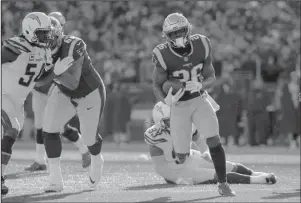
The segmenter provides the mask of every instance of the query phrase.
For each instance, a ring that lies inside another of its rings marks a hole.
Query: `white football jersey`
[[[51,51],[47,49],[42,48],[34,47],[29,43],[22,37],[14,37],[10,39],[5,41],[2,47],[2,94],[7,94],[19,102],[24,101],[29,93],[33,88],[37,80],[42,73],[47,63],[52,63]]]
[[[155,146],[161,149],[164,153],[164,157],[167,162],[174,162],[175,160],[174,152],[172,142],[172,138],[168,129],[164,129],[159,126],[155,125],[153,125],[145,131],[144,135],[144,139],[147,144]]]

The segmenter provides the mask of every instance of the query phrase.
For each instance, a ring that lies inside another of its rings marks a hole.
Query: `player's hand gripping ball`
[[[176,80],[172,79],[174,80],[169,80],[164,83],[162,88],[163,90],[167,95],[164,101],[168,106],[171,106],[179,101],[182,96],[183,96],[185,92],[184,85],[178,80]]]

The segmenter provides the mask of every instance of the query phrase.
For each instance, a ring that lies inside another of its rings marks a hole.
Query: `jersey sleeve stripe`
[[[7,43],[22,50],[26,52],[31,52],[30,48],[29,48],[22,44],[13,40],[9,39],[8,41],[7,39]]]
[[[156,55],[159,62],[164,69],[167,70],[167,67],[165,63],[162,55],[158,48],[155,48],[153,52],[154,52],[155,56]]]
[[[208,57],[209,53],[209,45],[205,37],[206,36],[201,36],[201,39],[203,44],[205,48],[205,59]]]
[[[68,56],[73,56],[74,49],[76,44],[79,40],[80,39],[76,39],[72,41],[69,49]]]
[[[3,46],[3,47],[11,52],[12,52],[17,55],[21,54],[21,51],[16,47],[8,43],[5,43]]]

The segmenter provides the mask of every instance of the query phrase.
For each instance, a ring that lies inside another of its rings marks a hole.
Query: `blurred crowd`
[[[151,60],[151,53],[155,45],[164,41],[161,35],[161,29],[164,18],[171,12],[179,12],[184,14],[193,26],[192,32],[208,36],[212,44],[215,70],[218,77],[218,81],[212,91],[214,97],[222,107],[219,116],[221,128],[221,133],[227,144],[229,135],[234,138],[234,143],[239,145],[241,137],[246,138],[244,142],[252,145],[267,144],[274,141],[274,135],[282,135],[294,147],[300,133],[300,104],[298,100],[300,77],[300,1],[198,1],[113,1],[107,2],[89,1],[2,1],[2,18],[1,27],[2,41],[20,32],[22,18],[30,11],[40,11],[48,13],[54,11],[61,11],[67,20],[65,33],[81,37],[86,42],[90,56],[108,88],[108,100],[113,101],[119,98],[126,100],[130,109],[138,103],[143,101],[137,97],[129,96],[133,92],[137,91],[136,86],[151,94],[150,84],[153,67]],[[125,125],[130,119],[130,112],[126,112],[122,122],[114,118],[110,118],[113,122],[124,123],[119,131],[127,131]],[[154,103],[155,99],[151,98],[149,103]],[[115,114],[121,115],[122,111]],[[118,106],[125,102],[119,102]],[[112,129],[107,132],[115,131]]]

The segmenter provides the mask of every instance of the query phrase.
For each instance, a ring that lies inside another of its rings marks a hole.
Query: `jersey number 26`
[[[195,66],[190,70],[184,69],[176,71],[175,71],[172,73],[173,77],[178,79],[182,82],[192,81],[196,81],[200,82],[199,79],[201,76],[201,72],[203,67],[203,63],[201,63]]]

